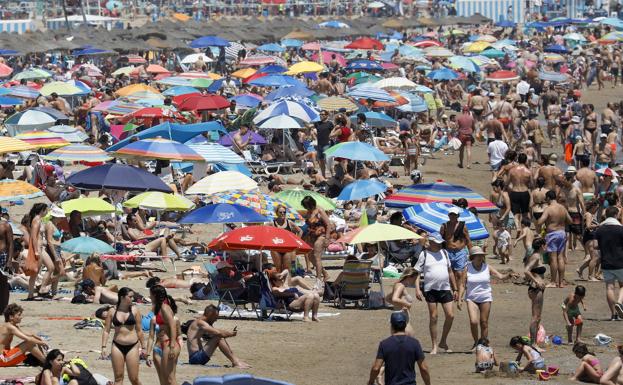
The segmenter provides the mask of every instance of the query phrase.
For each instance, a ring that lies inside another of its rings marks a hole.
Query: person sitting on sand
[[[94,282],[90,279],[84,279],[77,284],[77,289],[73,299],[75,299],[83,294],[85,303],[104,304],[116,305],[117,301],[117,293],[105,287],[101,286],[96,286]],[[79,303],[81,301],[76,301]]]
[[[293,281],[288,279],[289,273],[288,269],[280,273],[274,272],[270,275],[270,283],[275,297],[284,299],[285,303],[289,310],[296,312],[303,312],[303,321],[308,323],[310,310],[311,311],[312,321],[318,322],[318,310],[320,301],[320,297],[318,292],[315,288],[311,289],[300,284],[292,285]]]
[[[14,367],[21,363],[26,359],[28,353],[42,363],[46,360],[43,351],[49,347],[45,341],[33,334],[28,333],[21,329],[19,325],[22,322],[23,308],[14,303],[7,306],[4,312],[5,323],[0,325],[0,367]],[[10,347],[15,336],[24,341],[15,346]]]
[[[489,341],[487,337],[483,337],[478,340],[474,351],[476,356],[475,368],[477,373],[485,372],[493,369],[494,366],[498,366],[498,361],[493,350],[489,345]]]
[[[623,385],[623,345],[617,345],[618,356],[612,359],[606,370],[601,378],[599,383],[603,385]]]
[[[600,362],[593,352],[589,351],[587,345],[581,342],[576,342],[573,347],[573,352],[580,361],[580,363],[576,369],[573,376],[569,378],[572,381],[578,381],[599,384],[603,373]]]
[[[237,337],[237,326],[231,332],[223,329],[218,329],[213,326],[218,319],[219,311],[217,307],[213,305],[208,305],[201,316],[197,318],[189,325],[187,333],[187,346],[190,365],[204,365],[209,362],[214,352],[217,348],[229,359],[233,367],[241,369],[247,369],[252,367],[235,356],[227,341],[227,338]],[[208,341],[203,341],[205,337]]]
[[[544,370],[546,367],[544,359],[540,351],[519,336],[516,336],[511,338],[509,345],[519,353],[516,362],[517,360],[518,366],[523,356],[529,361],[525,366],[519,366],[518,369],[521,372],[526,372],[534,374],[538,370]]]

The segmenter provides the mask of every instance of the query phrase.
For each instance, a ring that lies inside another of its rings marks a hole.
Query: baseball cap
[[[549,155],[549,162],[547,162],[551,165],[556,165],[558,158],[557,154],[553,153]]]
[[[391,314],[390,321],[391,325],[396,328],[402,329],[406,326],[407,322],[407,318],[404,312],[400,311],[396,311]]]
[[[607,138],[607,134],[603,133],[599,135],[601,136],[599,137],[603,138]]]
[[[577,171],[576,167],[571,165],[572,166],[568,166],[565,172],[566,173],[576,173]]]
[[[461,211],[459,207],[453,206],[455,207],[451,207],[448,211],[449,214],[453,214],[460,215]]]
[[[578,135],[574,138],[577,140],[581,140],[582,138],[582,136],[580,135]]]
[[[432,233],[431,232],[428,236],[428,240],[434,242],[438,244],[442,244],[444,241],[440,233],[436,232]]]

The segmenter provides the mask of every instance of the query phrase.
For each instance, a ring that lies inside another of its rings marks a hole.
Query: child
[[[576,342],[573,347],[572,351],[581,361],[574,374],[570,379],[572,381],[579,381],[600,384],[600,379],[603,373],[600,362],[596,357],[594,353],[589,351],[586,344],[581,342]]]
[[[497,359],[493,350],[489,345],[489,340],[485,337],[478,339],[475,350],[476,358],[475,366],[477,374],[485,371],[494,369],[492,368],[498,365]]]
[[[496,225],[496,229],[493,236],[495,244],[494,245],[494,253],[500,257],[501,264],[506,264],[510,259],[510,247],[511,235],[506,228],[505,229],[500,221]]]
[[[521,240],[522,240],[525,251],[524,255],[524,259],[530,257],[534,252],[532,248],[532,243],[535,237],[534,231],[530,227],[532,222],[527,218],[523,218],[521,222],[522,227],[521,230],[520,235],[515,241],[513,245],[514,249]]]
[[[585,296],[586,290],[584,286],[579,285],[575,287],[574,292],[565,298],[561,306],[563,311],[563,318],[565,319],[568,338],[568,343],[572,344],[573,327],[576,326],[576,338],[574,342],[581,342],[581,335],[583,322],[579,306],[581,303],[585,311],[586,309],[583,300]]]
[[[523,355],[529,362],[524,366],[519,366],[518,368],[519,372],[525,371],[532,374],[536,373],[536,370],[543,370],[546,368],[545,364],[544,359],[539,351],[527,341],[520,336],[516,336],[511,338],[509,345],[514,349],[519,352],[516,360],[519,365],[520,362]]]

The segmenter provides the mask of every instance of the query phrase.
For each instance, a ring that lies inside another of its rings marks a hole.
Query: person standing
[[[459,207],[452,207],[448,213],[449,221],[443,224],[440,229],[440,235],[446,243],[445,247],[451,266],[453,272],[453,276],[458,286],[458,298],[462,298],[462,294],[465,278],[465,273],[468,257],[468,250],[472,245],[467,228],[466,223],[458,220],[461,210]],[[457,308],[461,309],[460,304]]]
[[[322,176],[326,178],[326,157],[325,152],[330,146],[330,135],[333,130],[334,126],[332,122],[328,119],[329,115],[327,110],[322,110],[320,113],[320,121],[315,123],[314,124],[316,130],[317,144],[317,156]]]
[[[469,111],[469,106],[464,106],[462,114],[458,116],[457,120],[458,130],[458,138],[461,142],[461,146],[459,150],[459,162],[458,167],[463,169],[464,152],[467,151],[467,162],[466,167],[471,169],[471,148],[474,142],[474,139],[473,135],[475,131],[475,119],[471,115]]]
[[[567,240],[566,231],[566,226],[571,223],[571,218],[565,206],[557,202],[557,196],[555,191],[550,190],[546,193],[545,198],[548,205],[545,209],[542,216],[537,222],[537,227],[543,224],[546,226],[546,249],[549,254],[549,261],[551,277],[551,283],[546,287],[556,287],[560,288],[564,287],[565,263],[565,249]]]
[[[611,320],[619,320],[623,319],[623,257],[623,227],[620,222],[616,219],[619,215],[619,208],[611,206],[605,210],[606,218],[595,231],[595,235],[601,255],[601,267],[606,287],[607,302],[611,312]],[[617,296],[615,284],[619,285],[618,296]]]
[[[527,166],[527,156],[524,152],[517,155],[517,166],[513,168],[509,171],[509,192],[508,192],[511,203],[511,211],[515,217],[515,222],[517,226],[518,235],[522,229],[521,223],[523,219],[529,217],[530,213],[530,207],[532,206],[531,197],[529,190],[532,186],[532,173]]]
[[[415,362],[417,362],[418,367],[423,380],[426,385],[430,385],[430,374],[428,366],[426,362],[424,353],[418,340],[407,335],[405,331],[408,321],[406,315],[402,312],[393,312],[390,318],[391,330],[391,336],[380,342],[377,353],[377,356],[371,369],[368,385],[375,384],[383,366],[385,364],[384,379],[384,385],[416,384]]]

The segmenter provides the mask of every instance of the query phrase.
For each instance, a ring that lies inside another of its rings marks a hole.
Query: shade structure
[[[64,125],[57,125],[50,127],[46,128],[46,131],[50,132],[63,139],[71,143],[81,143],[87,139],[88,139],[88,135],[84,132],[75,127]]]
[[[504,70],[500,70],[490,74],[490,75],[486,77],[486,80],[494,82],[506,82],[518,80],[520,79],[516,72],[512,71]]]
[[[175,194],[152,191],[142,193],[130,199],[123,203],[123,207],[168,211],[186,211],[194,207],[194,203],[183,196]]]
[[[183,85],[185,86],[175,86],[168,89],[162,93],[163,95],[168,96],[176,96],[189,94],[200,93],[201,92],[197,89],[193,87]]]
[[[387,91],[371,86],[366,85],[362,85],[347,93],[350,97],[358,99],[370,100],[386,102],[396,102],[395,98],[390,95]]]
[[[61,147],[42,157],[51,160],[57,160],[71,162],[103,162],[113,159],[110,155],[104,151],[96,147],[88,145],[78,144],[73,144]]]
[[[101,254],[114,253],[115,249],[109,244],[98,239],[86,236],[80,236],[61,243],[61,250],[72,254],[89,255],[94,253]]]
[[[351,244],[372,243],[396,240],[419,239],[422,237],[417,234],[400,226],[382,223],[374,223],[374,224],[362,227],[344,234],[338,241]]]
[[[363,37],[355,40],[343,48],[350,49],[376,50],[382,50],[384,47],[383,43],[378,40],[367,37]]]
[[[346,142],[342,143],[339,143],[331,147],[325,151],[325,156],[344,158],[359,161],[388,161],[391,159],[380,150],[366,143],[360,142]]]
[[[277,62],[277,57],[273,56],[265,55],[252,55],[248,56],[244,59],[240,61],[240,65],[258,66]]]
[[[294,189],[284,190],[277,193],[274,197],[286,203],[293,208],[299,211],[306,211],[308,210],[301,205],[301,201],[308,196],[312,197],[316,202],[317,206],[325,210],[334,210],[336,207],[335,203],[330,199],[325,196],[318,193],[300,188],[296,188]]]
[[[178,106],[180,110],[185,111],[190,111],[213,110],[217,110],[229,107],[230,103],[227,99],[219,95],[193,95],[183,100]]]
[[[373,84],[374,87],[385,89],[409,89],[416,88],[417,84],[410,80],[406,78],[402,77],[393,77],[389,78],[385,78]]]
[[[231,98],[230,102],[234,101],[237,106],[258,107],[261,103],[263,99],[261,96],[254,94],[249,93],[245,94],[237,95]]]
[[[195,54],[190,54],[184,57],[181,62],[183,64],[193,64],[200,60],[206,63],[214,62],[213,61],[213,59],[212,59],[203,53],[193,53]]]
[[[505,52],[499,49],[493,48],[489,48],[481,52],[481,55],[490,58],[502,58],[507,55],[506,54]]]
[[[195,48],[220,47],[227,47],[231,44],[226,40],[217,36],[203,36],[192,41],[189,45],[190,47]]]
[[[289,67],[288,71],[285,73],[289,74],[312,73],[322,72],[325,68],[324,66],[315,62],[309,61],[304,61],[295,64]]]
[[[236,229],[222,234],[210,242],[208,247],[217,250],[268,250],[282,252],[309,252],[312,248],[304,241],[290,231],[270,226],[249,226]]]
[[[219,144],[207,142],[209,143],[195,144],[188,144],[188,146],[196,152],[208,163],[216,163],[239,164],[245,163],[245,160],[233,151]]]
[[[245,141],[249,140],[248,144],[259,144],[259,145],[267,143],[266,139],[257,133],[253,131],[249,131],[244,135],[242,136],[242,140]],[[217,142],[223,146],[229,147],[233,146],[233,139],[235,135],[239,131],[236,131],[222,136]]]
[[[281,45],[285,47],[293,47],[297,48],[302,46],[304,43],[303,41],[296,39],[285,39],[281,40]]]
[[[45,112],[31,109],[14,114],[5,121],[5,125],[9,128],[13,128],[14,130],[25,131],[45,129],[54,125],[57,119]]]
[[[440,68],[442,69],[434,70],[432,71],[427,74],[427,77],[433,80],[441,81],[448,80],[453,80],[458,78],[459,76],[456,72],[448,68]]]
[[[127,86],[120,89],[115,92],[118,96],[127,96],[138,93],[139,92],[147,92],[155,94],[159,94],[160,92],[156,89],[150,86],[143,84],[133,84],[128,86]]]
[[[205,177],[190,187],[185,193],[188,195],[209,195],[224,192],[229,192],[237,190],[253,190],[258,188],[258,184],[252,179],[236,171],[222,171]]]
[[[272,52],[284,52],[285,48],[278,44],[274,43],[269,43],[258,46],[256,49],[257,51]]]
[[[178,223],[185,224],[233,223],[262,223],[270,221],[267,217],[261,215],[251,208],[235,204],[219,203],[204,206],[191,211],[178,221]]]
[[[343,188],[337,199],[342,201],[359,200],[383,193],[387,190],[387,186],[383,183],[374,179],[367,179],[363,180],[357,180],[350,183]]]
[[[422,97],[416,94],[412,93],[403,93],[402,95],[410,102],[406,104],[397,107],[399,111],[406,112],[414,112],[416,113],[428,111],[428,106]]]
[[[178,142],[161,138],[150,138],[136,141],[128,144],[115,152],[116,156],[166,160],[191,161],[203,161],[203,157],[187,146]]]
[[[297,122],[297,120],[287,115],[282,114],[280,115],[274,116],[264,121],[259,127],[265,129],[292,129],[301,128],[301,124]]]
[[[2,136],[0,139],[0,154],[4,154],[14,152],[30,151],[35,149],[35,146],[22,140],[10,137],[6,137]]]
[[[465,198],[468,203],[468,207],[475,207],[479,213],[488,213],[498,211],[498,208],[492,203],[477,193],[467,187],[449,184],[442,181],[438,181],[434,183],[420,184],[409,186],[390,196],[385,199],[385,206],[393,208],[404,208],[421,203],[430,203],[441,202],[451,204],[453,199]]]
[[[0,106],[14,106],[21,105],[24,103],[22,99],[12,97],[4,96],[0,96]]]
[[[115,208],[109,203],[100,198],[77,198],[61,203],[61,207],[64,211],[66,215],[70,215],[72,211],[78,211],[84,216],[92,216],[113,213],[115,212]]]
[[[24,199],[28,199],[40,197],[45,195],[44,193],[34,186],[29,183],[19,180],[5,179],[0,181],[0,201],[15,201]]]
[[[331,20],[329,21],[323,22],[318,24],[319,29],[320,28],[325,28],[342,29],[346,29],[351,27],[347,24],[343,22],[336,20]]]
[[[435,203],[424,203],[415,205],[403,210],[403,215],[407,221],[429,232],[438,232],[443,224],[449,220],[448,213],[450,209],[457,206],[446,203],[439,202]],[[475,240],[487,239],[489,235],[485,227],[479,219],[468,210],[461,209],[458,221],[464,221],[469,233],[470,239]]]
[[[539,79],[546,81],[555,82],[565,82],[569,80],[570,79],[568,75],[561,73],[554,72],[548,71],[540,71],[538,75]]]
[[[346,67],[346,69],[351,70],[355,70],[382,71],[383,67],[380,63],[370,60],[366,60],[362,59],[360,60],[355,60],[350,62]]]
[[[45,79],[52,77],[52,73],[48,71],[38,68],[30,68],[19,73],[13,76],[12,80],[18,80],[16,81],[22,80]]]
[[[462,52],[469,53],[479,53],[485,50],[491,46],[490,42],[482,41],[478,41],[471,43],[464,48]]]
[[[39,90],[42,96],[48,96],[54,93],[63,96],[84,94],[84,91],[74,85],[64,82],[57,81],[53,82],[47,83]]]
[[[569,53],[568,49],[563,45],[557,44],[551,44],[553,45],[549,45],[544,48],[544,52],[550,52],[554,53],[563,54]]]
[[[111,163],[93,167],[74,173],[67,178],[68,183],[80,189],[93,190],[111,189],[136,192],[153,191],[158,191],[166,193],[171,193],[172,189],[157,176],[137,167],[126,165],[119,163]]]
[[[56,134],[46,131],[31,131],[20,133],[14,137],[21,140],[37,148],[42,149],[53,149],[58,148],[69,145],[70,143]]]
[[[322,63],[329,65],[334,59],[338,64],[339,66],[344,67],[347,65],[346,59],[341,54],[329,51],[323,51],[319,53],[318,53],[314,53],[311,58],[313,60],[317,62],[319,58],[319,54],[322,56]]]
[[[319,115],[318,111],[304,103],[290,100],[282,100],[272,104],[267,108],[261,111],[253,120],[254,124],[259,124],[272,117],[279,115],[287,115],[293,118],[295,118],[307,123],[319,120]]]
[[[334,111],[338,111],[343,109],[348,112],[357,110],[358,106],[350,100],[346,98],[338,96],[331,96],[318,100],[316,104],[320,110]]]
[[[303,219],[296,209],[275,197],[270,196],[262,193],[256,189],[254,190],[237,190],[229,192],[219,193],[214,195],[213,200],[216,203],[226,203],[237,204],[254,209],[257,212],[271,219],[276,218],[276,209],[282,205],[286,207],[286,218],[295,221],[302,221]]]
[[[281,74],[287,71],[287,68],[283,66],[276,64],[271,64],[263,67],[258,70],[257,69],[257,73],[262,74]]]
[[[111,73],[112,76],[118,76],[123,75],[130,76],[130,74],[134,72],[135,68],[134,66],[130,65],[131,66],[127,66],[119,68]]]

